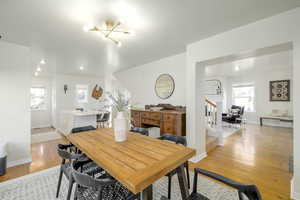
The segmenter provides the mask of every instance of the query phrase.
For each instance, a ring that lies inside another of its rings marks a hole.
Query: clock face
[[[155,86],[155,91],[157,96],[162,99],[166,99],[170,97],[173,94],[175,87],[174,79],[168,74],[162,74],[157,78]]]

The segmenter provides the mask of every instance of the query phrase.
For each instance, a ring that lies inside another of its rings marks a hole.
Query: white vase
[[[118,142],[122,142],[127,140],[128,132],[128,120],[125,112],[119,112],[118,111],[117,116],[114,120],[114,131],[115,141]]]

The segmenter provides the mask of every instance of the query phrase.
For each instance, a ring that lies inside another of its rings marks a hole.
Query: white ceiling
[[[271,71],[292,71],[292,60],[293,62],[292,55],[293,55],[292,50],[286,50],[288,51],[283,51],[262,56],[252,57],[231,62],[222,63],[214,65],[206,66],[205,69],[205,75],[208,77],[219,77],[217,76],[234,77],[246,75],[248,76],[256,74],[267,73]]]
[[[85,74],[101,74],[106,70],[113,71],[139,65],[164,57],[185,51],[186,44],[196,41],[233,28],[259,20],[296,7],[300,5],[300,0],[190,0],[184,1],[178,0],[53,0],[0,0],[0,33],[5,41],[31,46],[39,50],[36,62],[42,57],[52,56],[56,57],[56,67],[55,72],[72,74],[83,73],[78,70],[80,65],[85,65]],[[121,19],[125,20],[126,26],[136,32],[136,36],[123,40],[123,46],[118,48],[108,42],[103,40],[96,34],[83,32],[82,27],[89,23],[99,24],[106,19]]]

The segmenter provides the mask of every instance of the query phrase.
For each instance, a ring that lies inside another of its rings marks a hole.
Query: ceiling
[[[55,57],[55,70],[49,71],[57,73],[80,74],[80,73],[101,75],[106,71],[113,71],[136,66],[168,56],[183,52],[188,44],[230,29],[262,19],[296,7],[300,6],[300,0],[191,0],[185,1],[177,0],[78,0],[0,0],[0,34],[3,40],[33,47],[38,52],[33,63],[37,63],[42,57]],[[100,24],[107,19],[123,19],[127,28],[135,31],[136,35],[123,39],[123,45],[120,49],[108,41],[104,41],[97,33],[87,33],[82,30],[83,26],[89,24]],[[84,72],[78,71],[81,65],[85,66]]]
[[[246,75],[249,76],[258,74],[267,73],[271,71],[292,71],[293,57],[292,59],[293,51],[291,50],[282,51],[270,54],[261,56],[251,57],[244,59],[239,60],[232,62],[228,62],[207,66],[205,68],[205,75],[208,77],[216,77],[221,76],[230,77],[234,77]]]

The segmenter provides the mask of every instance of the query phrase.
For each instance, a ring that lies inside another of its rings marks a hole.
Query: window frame
[[[253,100],[252,99],[253,105],[253,110],[247,110],[245,107],[245,112],[251,113],[255,113],[256,112],[256,108],[255,91],[255,84],[253,83],[245,83],[241,84],[232,84],[232,104],[235,105],[235,98],[252,98]],[[245,87],[252,87],[253,89],[253,96],[234,96],[234,88],[242,88]]]

